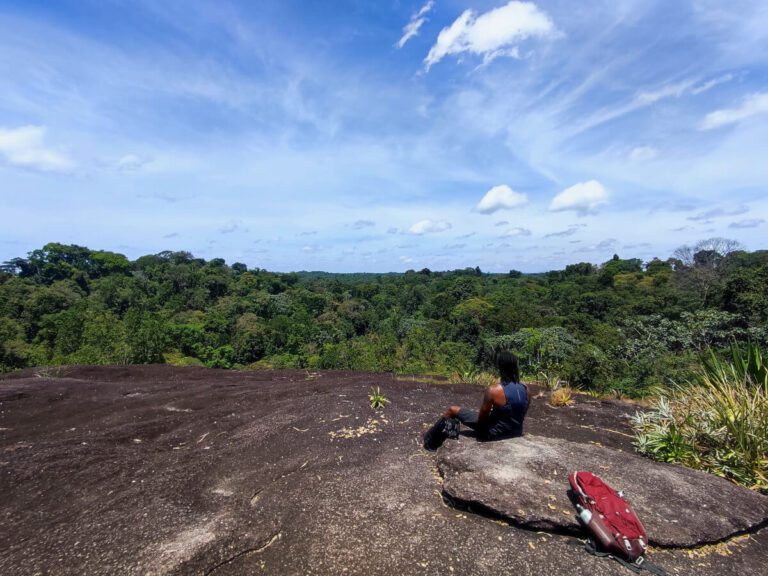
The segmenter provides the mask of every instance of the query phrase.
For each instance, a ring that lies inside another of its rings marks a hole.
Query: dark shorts
[[[520,435],[511,435],[503,431],[499,431],[497,427],[493,425],[493,413],[487,422],[480,423],[478,417],[478,412],[461,407],[456,415],[460,422],[476,432],[478,440],[485,441],[491,441],[504,439],[514,437]]]
[[[461,421],[460,422],[476,432],[477,432],[479,438],[487,439],[488,436],[486,427],[480,425],[478,418],[478,412],[476,411],[464,408],[460,408],[457,414],[457,418]]]

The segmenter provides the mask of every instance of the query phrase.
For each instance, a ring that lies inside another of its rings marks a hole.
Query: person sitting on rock
[[[427,449],[434,450],[440,445],[446,437],[458,435],[458,428],[455,423],[456,419],[476,432],[479,440],[497,440],[523,436],[523,423],[530,401],[530,391],[527,385],[520,382],[518,357],[507,351],[501,351],[497,357],[497,365],[500,375],[500,383],[490,386],[485,390],[479,412],[457,406],[450,406],[443,416],[427,433],[424,438],[424,445]]]

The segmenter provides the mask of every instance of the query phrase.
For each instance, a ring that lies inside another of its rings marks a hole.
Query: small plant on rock
[[[551,392],[549,400],[550,404],[555,407],[570,406],[574,403],[573,391],[569,386],[564,386],[556,389]]]
[[[371,408],[375,410],[385,407],[383,406],[390,401],[382,395],[379,387],[373,388],[372,386],[372,392],[369,396],[369,400]]]

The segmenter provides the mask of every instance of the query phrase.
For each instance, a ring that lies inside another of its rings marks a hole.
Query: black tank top
[[[498,439],[523,436],[523,421],[528,408],[527,389],[524,384],[511,382],[502,385],[506,400],[505,405],[501,407],[494,407],[489,417],[488,438],[493,440]]]

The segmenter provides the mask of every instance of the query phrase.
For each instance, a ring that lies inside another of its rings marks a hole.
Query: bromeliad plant
[[[574,392],[569,386],[562,386],[557,388],[550,393],[549,402],[553,407],[572,406],[574,403]]]
[[[385,407],[383,406],[390,401],[382,395],[379,387],[373,388],[372,386],[372,392],[369,396],[369,400],[371,408],[375,410]]]
[[[714,473],[768,494],[768,367],[757,345],[749,345],[744,353],[736,343],[731,348],[732,361],[724,362],[710,351],[689,383],[682,385],[675,384],[669,389],[662,390],[649,411],[637,413],[633,419],[637,450],[657,460],[675,462]]]

